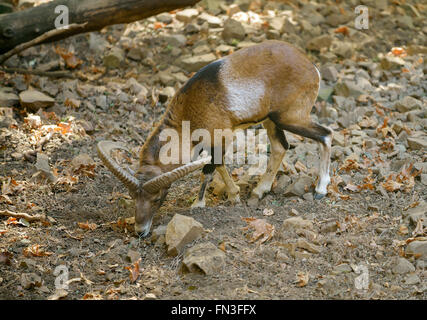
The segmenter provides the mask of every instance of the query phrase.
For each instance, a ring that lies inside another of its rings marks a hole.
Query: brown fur
[[[285,125],[307,126],[311,123],[310,113],[317,95],[319,80],[317,72],[313,64],[298,49],[287,43],[279,41],[267,41],[262,44],[239,50],[223,59],[223,63],[228,65],[228,71],[225,75],[222,68],[219,77],[220,81],[215,82],[203,81],[196,82],[183,93],[180,89],[173,98],[160,122],[150,135],[140,152],[140,163],[141,167],[149,164],[161,167],[163,172],[171,170],[173,166],[163,166],[157,157],[161,146],[158,137],[163,128],[174,128],[180,134],[182,121],[190,121],[191,131],[201,128],[208,130],[213,138],[215,129],[235,129],[243,124],[254,124],[263,121],[271,114],[275,115],[275,122]],[[242,120],[229,111],[223,81],[242,78],[263,80],[266,91],[259,104],[257,115]]]

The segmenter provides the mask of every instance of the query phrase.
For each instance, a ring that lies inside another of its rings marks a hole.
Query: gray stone
[[[427,149],[427,137],[408,137],[407,140],[410,149],[411,148],[413,150],[423,150]]]
[[[337,81],[338,75],[338,73],[335,67],[330,65],[325,65],[320,68],[320,72],[323,79],[334,82]]]
[[[409,255],[413,255],[417,257],[419,257],[425,259],[427,258],[427,241],[416,240],[409,243],[405,251],[405,254]]]
[[[218,17],[211,15],[210,15],[206,13],[202,13],[198,18],[199,23],[201,24],[206,21],[207,22],[209,27],[212,28],[217,28],[222,26],[222,20]]]
[[[180,47],[185,45],[187,41],[187,39],[184,35],[180,34],[175,34],[169,35],[169,34],[161,37],[161,39],[162,39],[170,45],[176,47]]]
[[[307,44],[306,48],[309,50],[315,50],[320,51],[320,49],[325,48],[327,48],[332,45],[333,37],[329,35],[322,35],[320,36],[319,36],[310,40]]]
[[[332,271],[331,274],[336,275],[345,273],[349,273],[353,271],[350,265],[346,263],[342,263],[342,264],[335,266]]]
[[[183,250],[184,246],[197,239],[201,237],[204,231],[203,226],[193,218],[185,216],[178,214],[176,214],[172,219],[167,226],[165,237],[166,243],[168,247],[168,254],[175,256],[179,254]]]
[[[212,53],[208,53],[208,54],[199,55],[187,58],[181,61],[184,69],[189,72],[193,72],[197,71],[201,68],[214,61],[218,58]]]
[[[124,52],[121,48],[115,47],[114,47],[104,55],[103,59],[103,63],[105,67],[112,69],[120,67],[121,64],[124,60],[124,56],[125,56]]]
[[[297,196],[301,197],[307,192],[308,192],[311,187],[313,183],[313,179],[309,176],[305,175],[301,175],[290,185],[287,187],[284,193],[284,196]]]
[[[55,99],[52,98],[41,92],[34,90],[29,89],[31,90],[22,91],[19,95],[20,103],[22,107],[24,107],[28,108],[32,111],[36,111],[41,108],[46,108],[54,105]]]
[[[339,81],[334,87],[335,94],[339,96],[348,97],[353,97],[357,98],[358,97],[364,93],[362,89],[353,81],[349,80],[345,80],[343,81]]]
[[[162,13],[156,16],[157,21],[167,24],[171,23],[173,20],[172,14],[164,12],[166,13]]]
[[[199,13],[197,9],[189,8],[181,11],[177,12],[175,16],[177,20],[187,23],[190,22],[199,15]]]
[[[421,109],[422,107],[422,102],[419,100],[410,96],[406,96],[401,100],[397,101],[394,105],[394,108],[398,110],[399,112],[403,113],[416,109]]]
[[[282,32],[285,24],[285,17],[275,17],[271,19],[270,19],[269,23],[269,27],[274,30],[278,31],[280,33]]]
[[[423,201],[416,206],[405,211],[402,211],[402,214],[406,221],[411,223],[415,226],[417,224],[418,220],[423,219],[424,223],[424,226],[427,226],[427,221],[426,217],[427,215],[427,203]]]
[[[409,274],[405,277],[405,284],[408,285],[414,285],[420,283],[421,280],[420,279],[417,274],[413,273]]]
[[[284,174],[278,178],[278,179],[276,184],[273,189],[273,192],[277,194],[279,194],[283,193],[291,182],[291,178],[288,175]]]
[[[130,251],[129,249],[126,256],[126,260],[131,263],[134,263],[140,259],[141,257],[140,253],[138,251],[130,249]]]
[[[201,273],[205,275],[213,275],[219,273],[224,268],[225,264],[225,253],[221,250],[215,247],[211,242],[197,244],[193,247],[186,250],[183,258],[181,270],[183,272]]]
[[[282,226],[282,230],[285,231],[295,231],[299,229],[304,229],[313,230],[313,225],[312,221],[308,220],[306,220],[298,216],[296,217],[292,217],[284,220]]]
[[[392,264],[394,264],[392,268],[392,272],[396,274],[404,274],[415,271],[415,267],[407,260],[404,258],[400,257]]]
[[[230,43],[235,39],[240,41],[244,39],[246,34],[243,26],[239,21],[232,19],[227,19],[224,24],[224,28],[222,33],[222,37],[226,42]]]
[[[21,276],[20,281],[21,279],[21,286],[25,289],[30,289],[36,287],[40,287],[42,284],[42,280],[40,276],[34,273],[22,273]]]
[[[11,92],[5,88],[1,88],[0,91],[0,107],[9,107],[17,105],[19,102],[19,97],[15,94],[12,92]]]

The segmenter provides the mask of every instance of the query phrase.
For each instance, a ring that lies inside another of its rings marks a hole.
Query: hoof
[[[191,206],[191,208],[204,208],[206,206],[205,201],[198,201],[196,200]]]
[[[314,194],[314,198],[315,200],[319,200],[323,198],[323,196],[324,198],[326,194],[322,194],[315,192]]]
[[[236,204],[240,203],[240,197],[238,193],[237,195],[233,196],[229,196],[228,199],[228,201],[232,204]]]

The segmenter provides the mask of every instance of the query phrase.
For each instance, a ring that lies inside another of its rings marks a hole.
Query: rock
[[[396,21],[398,26],[404,29],[412,29],[414,28],[413,21],[411,17],[407,15],[403,15],[401,16],[397,16]]]
[[[318,98],[322,100],[323,101],[328,101],[332,95],[334,88],[332,87],[324,87],[319,89]]]
[[[51,169],[49,165],[49,160],[48,156],[40,152],[38,152],[37,155],[37,161],[35,165],[35,167],[38,171],[42,172],[45,177],[48,178],[51,182],[55,182],[56,181],[56,177],[53,174]]]
[[[296,217],[292,217],[284,220],[282,226],[282,230],[285,231],[295,231],[299,229],[306,229],[313,230],[313,225],[312,221],[308,220],[306,220],[298,216]]]
[[[351,42],[339,41],[333,41],[331,47],[330,46],[330,51],[337,55],[347,59],[352,57],[353,51],[353,45]]]
[[[168,247],[168,254],[175,256],[179,254],[185,245],[201,237],[204,231],[203,226],[198,222],[192,218],[178,214],[176,214],[172,219],[167,226],[165,237],[166,243]]]
[[[399,257],[394,263],[393,267],[392,268],[392,272],[395,274],[403,274],[416,271],[415,270],[415,267],[407,260],[405,258]]]
[[[336,221],[331,221],[322,226],[320,230],[321,233],[325,233],[336,232],[338,228],[338,225]]]
[[[188,23],[184,29],[184,33],[187,34],[192,34],[199,33],[201,29],[198,25],[191,23],[189,25]]]
[[[322,35],[312,39],[307,43],[306,48],[309,50],[315,50],[319,51],[323,48],[327,48],[331,46],[333,39],[333,37],[329,35]]]
[[[199,70],[199,69],[216,60],[216,56],[212,53],[208,53],[208,54],[199,55],[187,58],[181,61],[184,69],[189,72],[195,72]]]
[[[165,86],[173,86],[175,82],[175,78],[167,71],[162,71],[164,72],[159,72],[158,75],[160,82]]]
[[[199,13],[197,9],[190,8],[179,11],[178,11],[175,16],[177,20],[187,23],[192,21],[193,19],[199,15]]]
[[[276,30],[268,30],[266,34],[267,39],[271,40],[274,39],[280,39],[280,32]]]
[[[219,18],[215,16],[210,15],[206,13],[202,13],[198,18],[199,24],[201,24],[206,21],[207,22],[209,27],[212,28],[218,28],[222,26],[222,20]]]
[[[225,264],[225,253],[209,242],[198,244],[191,248],[187,249],[184,255],[182,263],[181,271],[184,272],[201,273],[207,275],[214,275],[220,272],[223,268]]]
[[[405,211],[401,211],[403,216],[407,222],[411,222],[414,226],[415,225],[417,224],[418,220],[423,219],[423,224],[426,228],[427,224],[427,218],[426,220],[427,214],[427,203],[423,201],[415,207],[409,209]]]
[[[139,47],[135,47],[130,49],[127,55],[128,58],[135,61],[139,61],[145,58],[146,56],[146,52],[140,48]]]
[[[147,293],[144,297],[143,300],[156,300],[157,298],[155,294],[151,293]]]
[[[227,19],[224,24],[224,28],[222,33],[222,37],[226,42],[230,44],[232,43],[233,39],[239,40],[240,41],[244,39],[246,34],[243,26],[239,21],[232,19]]]
[[[277,194],[281,194],[284,192],[291,182],[291,179],[288,175],[284,174],[282,175],[281,175],[277,181],[277,182],[273,189],[273,192]]]
[[[107,47],[109,43],[104,38],[104,37],[94,32],[90,32],[92,33],[89,33],[89,49],[94,52],[98,54],[102,54],[105,50]]]
[[[21,275],[21,286],[25,289],[30,289],[35,287],[39,287],[43,284],[42,283],[41,277],[34,273],[24,273],[22,274]]]
[[[95,98],[96,106],[100,107],[101,109],[106,110],[108,108],[107,97],[106,95],[100,95]]]
[[[334,267],[331,273],[331,274],[336,275],[345,273],[349,273],[353,271],[350,265],[346,263],[342,263]]]
[[[409,255],[413,255],[420,258],[427,259],[427,241],[423,241],[417,240],[416,241],[410,242],[407,247],[405,251],[405,254]]]
[[[284,193],[284,196],[297,196],[301,197],[302,196],[309,191],[310,188],[313,183],[313,179],[309,176],[305,175],[300,175],[292,184],[287,187]]]
[[[336,81],[338,77],[338,73],[335,67],[330,65],[325,65],[320,68],[320,72],[323,79],[334,82]]]
[[[173,20],[172,14],[164,12],[166,13],[162,13],[156,16],[156,20],[163,23],[168,24],[172,22]]]
[[[0,107],[11,107],[17,105],[19,102],[19,97],[15,94],[12,92],[11,92],[5,88],[1,88],[0,91]]]
[[[407,140],[410,149],[411,148],[413,150],[423,150],[427,149],[427,137],[408,137]]]
[[[153,242],[157,241],[158,238],[162,236],[165,236],[167,228],[167,225],[161,225],[153,229],[151,237],[151,241]]]
[[[93,124],[91,122],[84,119],[81,119],[76,122],[81,125],[87,134],[93,134],[95,131]]]
[[[36,111],[41,108],[46,108],[54,105],[55,101],[54,99],[41,92],[34,90],[29,89],[31,90],[22,91],[19,95],[20,103],[22,107],[24,107],[28,108],[33,111]]]
[[[405,65],[405,61],[402,58],[393,56],[383,55],[379,55],[381,60],[380,61],[380,65],[382,69],[387,70],[399,69]]]
[[[127,253],[126,258],[127,261],[131,263],[134,263],[140,259],[141,257],[140,253],[138,251],[130,249]]]
[[[285,24],[285,17],[281,16],[282,17],[275,17],[271,19],[270,19],[269,23],[269,27],[274,30],[280,33],[282,32]]]
[[[125,55],[123,50],[117,47],[114,47],[106,53],[103,58],[103,62],[104,66],[110,69],[118,68],[124,60]]]
[[[81,153],[72,159],[71,163],[71,167],[75,170],[79,169],[82,166],[88,166],[95,165],[95,161],[87,154],[85,153]]]
[[[422,107],[422,102],[419,100],[410,96],[406,96],[402,99],[395,103],[393,107],[399,111],[399,112],[403,113],[416,109],[421,109]]]
[[[358,84],[357,85],[355,81],[347,80],[343,80],[345,81],[339,81],[334,87],[334,91],[337,96],[349,97],[353,97],[356,98],[363,94],[364,93],[363,91]]]
[[[136,95],[143,91],[146,94],[148,94],[148,89],[144,88],[146,87],[142,85],[134,78],[132,77],[128,79],[124,87],[124,89],[129,90],[130,93]]]
[[[165,103],[168,99],[172,98],[175,94],[175,89],[172,87],[169,86],[164,88],[159,91],[159,100],[161,103]]]
[[[405,284],[408,285],[414,285],[420,283],[421,280],[420,279],[415,273],[410,273],[412,274],[408,274],[405,278]]]
[[[185,45],[186,45],[187,39],[183,34],[173,34],[169,35],[169,34],[161,37],[161,39],[168,43],[170,45],[176,47],[181,47]]]
[[[297,242],[297,247],[308,251],[309,252],[317,254],[320,253],[322,248],[319,246],[311,243],[306,240],[302,239],[298,239]]]

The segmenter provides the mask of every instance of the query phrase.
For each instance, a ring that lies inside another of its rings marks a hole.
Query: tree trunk
[[[88,22],[81,28],[66,31],[51,38],[46,39],[44,42],[56,41],[77,34],[92,31],[99,30],[106,26],[123,23],[128,23],[146,18],[163,12],[167,12],[179,8],[196,4],[199,0],[57,0],[23,11],[0,15],[0,55],[9,51],[18,45],[29,41],[55,28],[55,20],[61,13],[55,13],[55,8],[59,5],[64,5],[68,8],[69,16],[68,24],[81,24]]]

